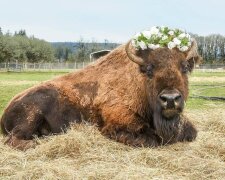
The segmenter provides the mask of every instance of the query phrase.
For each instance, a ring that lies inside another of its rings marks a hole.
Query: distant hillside
[[[71,50],[72,52],[76,52],[76,50],[80,47],[80,43],[78,42],[51,42],[49,43],[53,46],[52,47],[56,49],[60,47],[67,48]],[[93,46],[97,47],[97,49],[113,49],[119,45],[120,44],[114,43],[83,43],[85,46],[91,49],[93,48]]]

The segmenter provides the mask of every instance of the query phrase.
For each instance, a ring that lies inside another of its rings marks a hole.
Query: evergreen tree
[[[2,28],[0,26],[0,36],[3,35]]]
[[[22,30],[19,30],[18,34],[15,30],[15,35],[22,36],[27,36],[26,33],[26,31],[21,29]]]

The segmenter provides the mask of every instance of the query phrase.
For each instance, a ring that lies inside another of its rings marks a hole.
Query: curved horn
[[[196,40],[193,40],[192,45],[190,49],[187,54],[186,60],[189,60],[190,58],[199,57],[198,50],[198,48]]]
[[[125,48],[128,58],[134,62],[140,65],[143,65],[144,63],[143,59],[135,55],[131,52],[130,46],[131,40],[126,44]]]

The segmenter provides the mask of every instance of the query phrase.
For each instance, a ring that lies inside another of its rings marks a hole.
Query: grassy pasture
[[[35,149],[31,149],[26,152],[17,151],[3,145],[3,138],[0,134],[0,179],[79,179],[83,178],[88,179],[149,179],[153,178],[164,179],[223,179],[225,176],[225,101],[212,101],[193,98],[188,99],[185,112],[196,125],[199,131],[197,140],[191,143],[179,143],[154,149],[146,148],[134,148],[123,145],[107,139],[101,135],[95,127],[86,125],[75,125],[68,133],[43,139],[36,139],[40,144]],[[63,74],[58,72],[47,72],[41,73],[27,72],[25,73],[0,73],[0,117],[4,108],[12,97],[23,90],[44,81]],[[221,96],[225,97],[225,72],[194,72],[190,77],[190,96],[196,95],[213,96]]]

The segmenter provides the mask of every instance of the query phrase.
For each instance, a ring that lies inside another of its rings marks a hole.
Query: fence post
[[[18,60],[16,60],[16,71],[18,68]]]
[[[7,62],[7,72],[9,72],[9,62]]]

